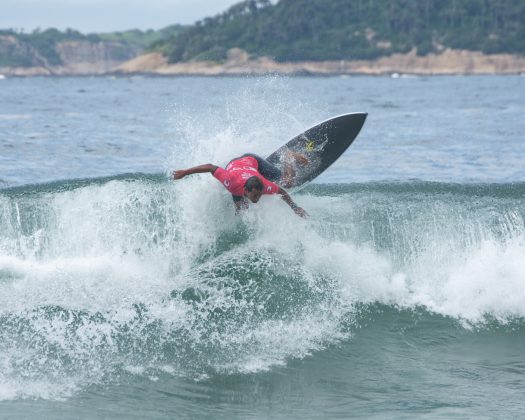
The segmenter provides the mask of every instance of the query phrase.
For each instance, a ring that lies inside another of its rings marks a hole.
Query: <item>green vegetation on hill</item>
[[[175,24],[159,30],[152,30],[142,31],[137,29],[120,32],[103,33],[97,34],[100,39],[106,41],[122,42],[132,46],[144,49],[156,42],[162,41],[172,36],[176,36],[181,31],[187,27]]]
[[[480,51],[487,53],[504,53],[525,54],[525,0],[390,0],[386,2],[382,0],[281,0],[274,5],[268,0],[247,0],[233,6],[225,12],[212,18],[207,18],[166,40],[157,42],[151,47],[164,53],[171,62],[194,60],[213,60],[220,61],[226,58],[227,49],[240,47],[254,56],[270,56],[279,61],[362,59],[371,59],[398,52],[405,53],[415,48],[420,56],[446,48],[453,48]]]
[[[280,61],[372,59],[395,53],[404,53],[416,49],[420,56],[447,48],[481,51],[488,54],[497,53],[525,54],[525,0],[281,0],[276,3],[269,0],[245,0],[214,17],[206,18],[191,26],[174,25],[157,31],[132,30],[119,32],[85,35],[71,29],[62,32],[56,29],[38,30],[28,33],[0,29],[0,66],[33,66],[44,61],[50,65],[62,65],[56,45],[63,41],[118,42],[125,57],[142,50],[160,51],[172,62],[195,60],[224,61],[230,48],[239,47],[254,56],[270,56]]]

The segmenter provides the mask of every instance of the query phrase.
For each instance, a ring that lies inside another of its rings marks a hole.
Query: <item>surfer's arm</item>
[[[180,179],[188,175],[199,173],[205,173],[209,172],[213,174],[218,167],[216,165],[210,164],[205,164],[186,169],[176,170],[175,170],[171,173],[172,179],[176,180]]]
[[[305,210],[298,206],[296,204],[292,199],[288,193],[282,188],[280,188],[278,192],[281,196],[283,200],[287,203],[296,214],[304,218],[308,216],[308,215]]]

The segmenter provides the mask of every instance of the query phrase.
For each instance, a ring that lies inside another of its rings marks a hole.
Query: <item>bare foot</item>
[[[309,163],[309,159],[303,153],[297,152],[290,150],[286,150],[284,157],[284,161],[289,164],[293,164],[292,165],[297,163],[301,165],[306,165]]]
[[[300,164],[305,166],[309,163],[309,159],[304,154],[297,152],[291,152],[296,162]]]
[[[282,161],[283,163],[283,167],[282,186],[285,188],[289,188],[293,187],[296,176],[296,165],[306,166],[309,162],[309,160],[304,154],[290,150],[285,150]]]

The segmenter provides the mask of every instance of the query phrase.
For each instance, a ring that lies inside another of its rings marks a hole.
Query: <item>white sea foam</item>
[[[257,206],[252,206],[241,219],[234,216],[229,197],[208,177],[195,177],[177,185],[119,181],[20,199],[17,206],[11,200],[3,200],[2,223],[5,233],[0,242],[0,315],[18,327],[4,329],[0,364],[3,374],[0,378],[1,398],[10,399],[33,397],[63,399],[87,385],[103,381],[126,359],[131,373],[156,378],[156,372],[203,377],[209,369],[224,373],[261,371],[307,355],[350,335],[341,325],[356,304],[379,303],[410,308],[421,307],[471,323],[481,323],[487,315],[503,322],[525,315],[523,222],[506,203],[498,220],[501,228],[477,223],[484,218],[483,204],[478,202],[473,224],[462,215],[463,227],[450,229],[418,219],[426,205],[410,208],[412,223],[397,223],[395,216],[373,219],[387,235],[384,239],[370,234],[370,216],[362,207],[380,211],[380,197],[348,196],[329,197],[304,195],[294,197],[311,215],[307,221],[296,216],[278,197],[264,197]],[[184,340],[197,348],[213,346],[213,357],[193,361],[167,360],[156,346],[145,357],[153,361],[145,363],[139,353],[121,353],[121,340],[139,341],[141,349],[153,338],[161,343],[173,345],[173,331],[188,335]],[[283,296],[273,294],[280,284],[271,282],[286,282],[293,288],[284,290],[283,311],[277,318],[264,312]],[[191,286],[208,296],[194,304],[182,297],[180,293]],[[18,369],[32,359],[42,362],[26,372],[22,382]],[[215,321],[205,318],[217,310],[233,313]],[[450,223],[463,204],[451,202]],[[405,201],[390,202],[390,211],[407,206]],[[254,269],[254,278],[244,285],[241,280]],[[231,241],[221,245],[221,238],[233,234]],[[434,204],[437,218],[445,209]],[[179,290],[177,298],[169,299],[171,290]],[[27,353],[28,337],[33,341]]]
[[[231,198],[210,175],[204,174],[173,183],[119,180],[77,188],[0,198],[0,313],[2,325],[0,348],[0,399],[38,398],[53,399],[66,398],[84,387],[118,378],[121,371],[156,379],[158,373],[207,378],[215,372],[228,374],[265,371],[292,358],[301,358],[352,335],[343,326],[357,304],[379,303],[410,308],[423,306],[432,311],[476,324],[491,316],[502,322],[525,315],[524,275],[525,267],[524,223],[519,200],[493,199],[447,196],[416,190],[401,196],[387,192],[293,197],[311,216],[307,221],[296,216],[279,197],[265,197],[240,218],[234,216]],[[315,121],[298,121],[294,115],[309,115],[278,94],[280,81],[271,79],[252,90],[231,98],[225,109],[203,122],[178,111],[173,121],[177,135],[173,156],[167,158],[166,170],[209,162],[221,164],[244,152],[268,153]]]
[[[428,275],[413,282],[411,289],[412,294],[408,302],[423,305],[434,311],[446,315],[459,318],[472,323],[482,322],[487,314],[503,322],[518,317],[525,317],[525,251],[524,238],[523,236],[503,244],[493,241],[485,241],[470,249],[468,253],[461,257],[462,262],[457,262],[447,267],[429,267]]]
[[[6,121],[15,120],[28,120],[32,118],[32,115],[30,114],[13,114],[9,113],[11,114],[0,114],[0,121],[2,120]]]
[[[63,400],[75,394],[79,389],[78,378],[61,378],[55,382],[48,380],[40,380],[32,378],[27,380],[19,379],[21,380],[5,379],[0,372],[0,401],[4,401],[24,399],[31,399],[38,398],[50,400]]]
[[[168,169],[185,167],[210,162],[223,166],[232,159],[245,153],[254,153],[267,156],[284,143],[307,128],[311,124],[319,122],[315,120],[316,110],[294,100],[289,86],[283,78],[275,77],[267,77],[257,81],[251,86],[232,93],[224,102],[223,107],[210,111],[203,122],[202,115],[197,119],[183,107],[174,110],[171,120],[174,141],[173,152],[167,164]]]

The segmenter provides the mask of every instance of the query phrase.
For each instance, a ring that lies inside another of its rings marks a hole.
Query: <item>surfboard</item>
[[[267,157],[267,161],[284,171],[286,165],[292,165],[292,176],[285,180],[281,179],[275,182],[286,188],[298,189],[304,186],[322,173],[329,167],[348,149],[359,133],[367,117],[367,113],[360,112],[341,115],[322,122],[298,135]],[[308,159],[308,163],[302,164],[296,155],[303,155]]]

